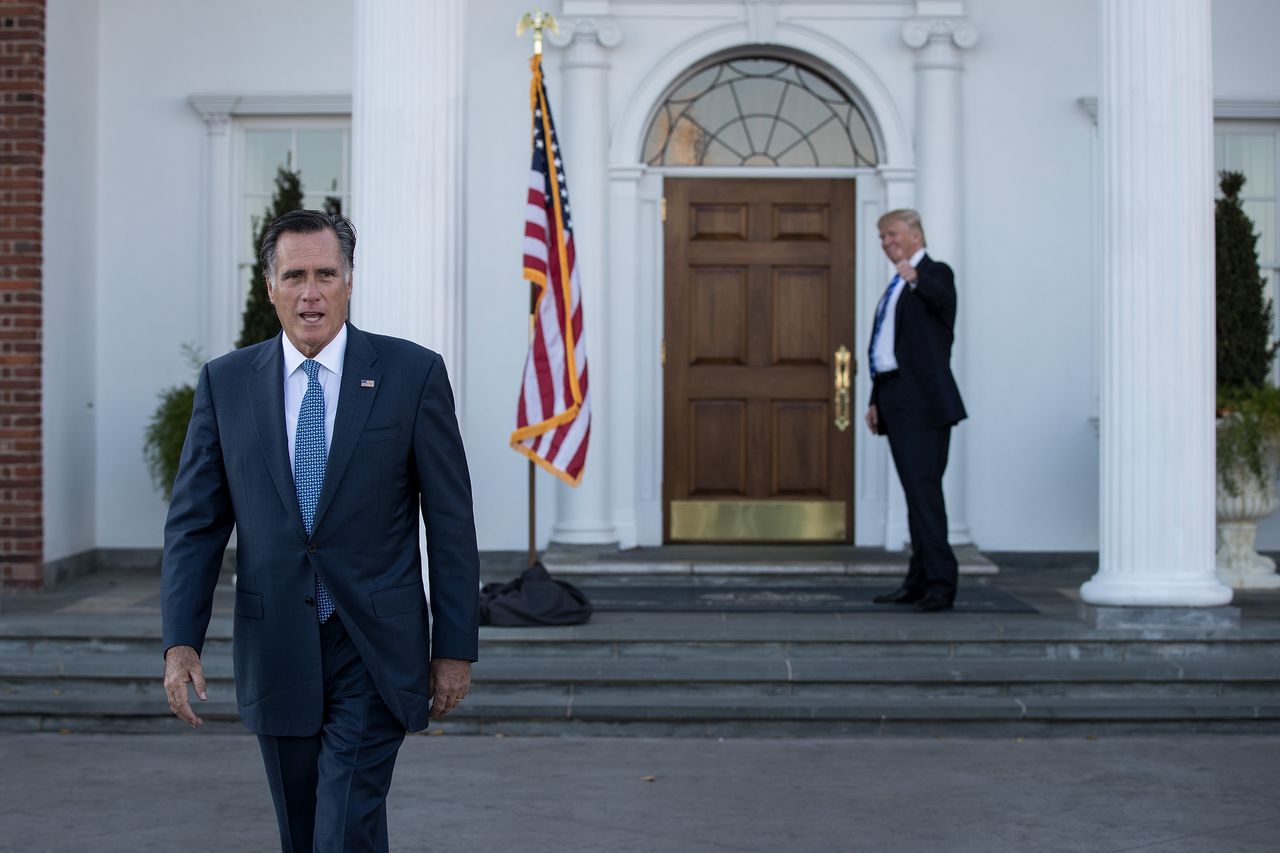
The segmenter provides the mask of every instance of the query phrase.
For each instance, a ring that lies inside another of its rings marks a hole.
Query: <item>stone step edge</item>
[[[1152,683],[1280,683],[1280,670],[1269,655],[1252,660],[1219,661],[1010,659],[896,658],[861,667],[865,661],[826,657],[771,658],[753,662],[739,658],[692,657],[688,658],[632,657],[530,657],[502,657],[477,663],[473,669],[475,683],[516,684],[582,683],[740,684],[773,683],[894,684],[930,683],[951,684],[1097,682]],[[0,680],[11,682],[38,681],[143,682],[158,681],[162,675],[160,662],[150,655],[40,656],[0,655]],[[208,681],[228,684],[233,678],[229,654],[205,657]]]
[[[583,558],[579,559],[550,556],[544,559],[544,564],[552,575],[640,575],[644,576],[667,575],[711,576],[788,575],[895,577],[905,576],[908,567],[905,563],[836,561],[756,562],[749,561],[721,562],[697,561],[629,561]],[[988,562],[960,562],[958,569],[959,576],[975,577],[1000,575],[998,565]]]
[[[687,644],[720,645],[789,644],[822,646],[843,645],[964,645],[983,644],[1006,646],[1017,644],[1100,645],[1126,644],[1151,646],[1188,643],[1234,645],[1280,644],[1280,623],[1226,630],[1167,630],[1154,634],[1148,629],[1094,629],[1083,624],[1031,626],[993,626],[987,621],[997,614],[943,614],[932,623],[904,627],[893,614],[867,614],[863,622],[829,620],[830,614],[812,614],[823,619],[822,624],[764,625],[719,620],[720,613],[698,613],[703,622],[680,625],[603,624],[596,622],[576,626],[523,628],[488,626],[480,628],[480,645],[512,643],[582,645],[615,644]],[[67,614],[56,617],[0,619],[0,641],[11,643],[61,641],[103,646],[154,643],[156,658],[160,657],[161,630],[159,624],[130,625],[115,617],[86,625],[85,614]],[[231,619],[216,617],[206,636],[206,644],[231,642]],[[886,624],[875,624],[875,619],[884,619]],[[750,616],[775,614],[731,614]]]
[[[509,719],[514,720],[648,721],[773,720],[815,721],[972,720],[1146,720],[1161,721],[1192,719],[1280,721],[1280,700],[1244,702],[1238,698],[1194,697],[1163,698],[1158,701],[1043,697],[1034,699],[943,697],[926,702],[853,702],[827,701],[789,702],[780,697],[762,697],[751,700],[694,702],[686,698],[664,704],[653,702],[530,702],[528,697],[514,697],[508,702],[492,699],[461,706],[452,716],[457,721]],[[164,718],[172,716],[163,701],[139,700],[85,701],[79,697],[48,697],[38,701],[18,702],[0,698],[0,718],[40,716],[110,718]],[[195,704],[197,714],[209,720],[233,720],[239,717],[234,703],[217,701]]]

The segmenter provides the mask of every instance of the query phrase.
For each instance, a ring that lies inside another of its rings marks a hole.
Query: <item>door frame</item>
[[[637,164],[610,166],[610,218],[609,303],[607,332],[609,386],[624,390],[608,402],[611,425],[611,510],[620,547],[657,546],[663,543],[662,482],[664,403],[660,353],[664,329],[663,267],[665,256],[661,207],[666,177],[781,179],[805,178],[856,180],[855,238],[855,316],[871,317],[890,268],[879,247],[876,219],[889,209],[912,206],[915,190],[915,169],[908,167],[778,169],[754,167],[696,168],[690,167],[650,167]],[[886,441],[872,441],[859,425],[855,434],[854,545],[900,549],[907,540],[905,503],[891,465]],[[855,350],[860,369],[854,377],[854,413],[859,424],[871,389],[863,363],[871,329],[864,323],[855,327]]]
[[[851,423],[841,432],[827,421],[829,441],[836,442],[827,448],[838,459],[847,460],[849,471],[835,477],[836,490],[827,494],[826,499],[774,498],[761,497],[718,500],[701,500],[672,493],[673,484],[665,479],[668,474],[680,479],[681,457],[673,458],[671,441],[678,440],[679,424],[669,422],[666,407],[672,400],[674,376],[666,359],[673,353],[683,352],[680,344],[668,336],[679,333],[666,326],[674,319],[668,312],[667,297],[673,292],[668,290],[672,275],[679,273],[671,264],[679,262],[672,254],[672,248],[664,243],[660,282],[663,305],[663,361],[661,394],[664,403],[663,420],[663,445],[659,461],[664,478],[662,486],[662,529],[664,542],[687,541],[673,539],[675,503],[679,499],[687,522],[693,517],[687,514],[692,512],[714,527],[727,523],[736,529],[742,524],[755,531],[744,542],[768,542],[777,544],[810,542],[853,543],[855,534],[855,441],[857,420],[851,391],[849,414]],[[843,306],[835,310],[849,313],[847,326],[830,314],[825,318],[831,333],[830,348],[854,347],[858,320],[857,289],[857,180],[852,178],[814,177],[797,178],[783,170],[775,170],[774,178],[787,181],[790,188],[785,195],[797,201],[806,196],[805,183],[819,184],[839,186],[831,200],[845,198],[848,238],[838,233],[830,233],[831,263],[841,265],[832,281],[832,287],[848,286],[839,299],[832,299]],[[703,172],[697,178],[679,177],[683,190],[679,195],[685,198],[698,193],[693,187],[703,180],[729,185],[729,193],[746,193],[752,196],[751,205],[768,203],[770,195],[760,180],[708,174]],[[791,254],[798,250],[807,255],[806,242],[779,244],[767,242],[759,247],[771,255],[778,253]],[[680,216],[678,209],[665,206],[670,192],[664,178],[663,234],[667,235],[670,223],[666,216]],[[835,375],[834,357],[824,353],[827,378],[822,385],[830,395],[830,381]],[[843,528],[843,539],[807,538],[829,532],[836,523]],[[829,395],[828,417],[834,417],[836,404]],[[832,515],[834,501],[844,503],[843,512]],[[714,516],[719,516],[729,512],[718,524],[710,520]],[[685,251],[695,251],[697,247],[685,242]],[[683,447],[685,454],[692,451],[686,443]],[[855,354],[853,365],[860,363]],[[812,366],[801,369],[812,372]]]

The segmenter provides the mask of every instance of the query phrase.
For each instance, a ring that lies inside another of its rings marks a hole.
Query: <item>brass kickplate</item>
[[[671,541],[783,541],[830,542],[847,540],[847,506],[842,501],[715,500],[678,500],[670,502]]]

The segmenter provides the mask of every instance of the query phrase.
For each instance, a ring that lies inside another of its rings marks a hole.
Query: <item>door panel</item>
[[[694,365],[728,364],[747,365],[747,267],[690,267],[688,280],[691,318],[690,363]]]
[[[664,529],[668,541],[852,541],[852,430],[835,426],[835,350],[854,345],[854,186],[852,181],[800,180],[666,179]]]
[[[694,400],[689,403],[690,440],[691,444],[689,481],[691,495],[700,497],[717,496],[747,496],[747,407],[743,400]]]

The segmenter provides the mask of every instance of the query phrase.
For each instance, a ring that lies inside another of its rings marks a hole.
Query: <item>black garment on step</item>
[[[570,625],[587,623],[592,613],[591,603],[579,589],[564,581],[553,579],[541,562],[537,562],[511,582],[485,584],[480,591],[480,624],[509,627]]]

